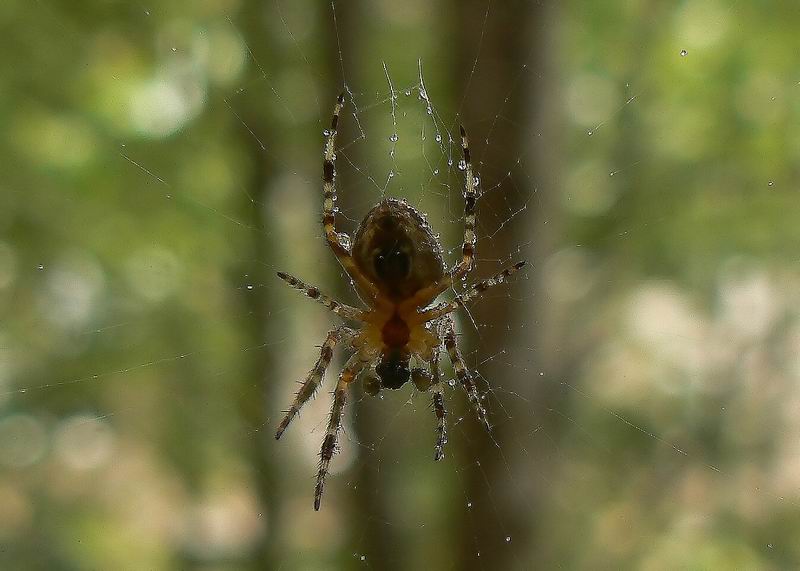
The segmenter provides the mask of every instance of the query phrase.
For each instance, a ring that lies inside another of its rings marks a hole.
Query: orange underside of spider
[[[408,355],[412,355],[424,361],[429,361],[431,352],[439,339],[426,327],[423,314],[414,309],[406,309],[400,305],[391,305],[370,311],[364,317],[365,324],[359,336],[364,338],[372,347],[381,346],[381,355],[386,355],[398,351]]]
[[[382,342],[390,349],[405,347],[410,342],[410,330],[406,321],[395,311],[389,319],[384,324],[382,328]]]

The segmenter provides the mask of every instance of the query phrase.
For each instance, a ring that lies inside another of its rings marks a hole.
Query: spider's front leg
[[[460,349],[458,345],[454,321],[451,316],[447,315],[442,319],[445,319],[445,334],[444,343],[457,377],[460,383],[466,392],[470,402],[475,409],[479,419],[485,426],[487,430],[491,429],[488,420],[485,409],[482,404],[473,378],[467,367]]]
[[[441,382],[439,364],[442,345],[441,328],[441,321],[435,325],[438,333],[430,336],[427,342],[429,346],[418,356],[429,364],[430,372],[422,368],[416,368],[411,371],[411,378],[416,388],[421,392],[432,391],[432,407],[437,419],[437,436],[434,459],[438,461],[444,459],[444,446],[447,441],[446,424],[446,417],[447,413],[444,402],[443,388]]]
[[[320,456],[320,464],[315,491],[314,504],[314,509],[319,511],[324,487],[324,483],[332,457],[336,451],[338,435],[341,426],[346,399],[346,391],[349,384],[355,380],[366,364],[358,352],[350,357],[341,373],[335,390],[333,394],[333,400],[326,434],[321,447]]]
[[[286,413],[276,432],[276,439],[280,439],[286,429],[305,403],[314,395],[321,382],[333,356],[334,346],[343,339],[350,339],[355,335],[355,331],[345,326],[339,326],[329,332],[320,349],[320,356],[298,391],[292,404]]]
[[[435,448],[434,460],[437,461],[444,459],[444,446],[447,441],[446,424],[446,417],[447,413],[444,402],[444,396],[440,376],[439,364],[441,345],[441,341],[437,339],[437,346],[434,350],[430,363],[431,374],[432,406],[437,419],[437,438]]]

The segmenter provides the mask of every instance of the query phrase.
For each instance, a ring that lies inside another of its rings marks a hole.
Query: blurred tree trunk
[[[273,427],[276,420],[270,416],[271,404],[284,395],[275,395],[276,382],[269,382],[268,372],[275,370],[279,359],[279,345],[266,344],[250,354],[251,367],[248,375],[243,379],[239,399],[244,428],[253,431],[246,437],[249,447],[254,489],[258,495],[259,509],[266,524],[265,533],[255,547],[249,564],[252,569],[271,569],[282,560],[282,549],[278,543],[277,522],[280,511],[281,489],[276,464],[270,456],[268,447],[274,439]],[[264,228],[263,206],[267,201],[267,192],[274,165],[250,132],[242,128],[241,136],[250,153],[251,179],[244,182],[252,202],[243,194],[242,218],[251,228]],[[267,235],[252,230],[252,251],[248,254],[242,254],[243,263],[233,278],[235,287],[241,288],[245,280],[254,284],[269,284],[273,278],[273,272],[269,271],[274,259]],[[270,300],[270,287],[256,287],[245,297],[248,308],[246,328],[250,338],[247,346],[258,347],[271,338],[272,321],[266,318],[276,310]],[[258,54],[268,50],[262,10],[259,4],[247,3],[239,24],[252,50]],[[264,109],[246,107],[240,113],[245,123],[258,132],[265,132],[269,126]],[[248,80],[259,72],[251,67]],[[253,264],[251,260],[258,260],[261,264]]]
[[[244,429],[250,431],[246,437],[249,450],[253,487],[258,496],[259,510],[265,523],[265,532],[252,552],[249,568],[259,570],[276,568],[285,559],[287,546],[281,544],[282,504],[287,495],[273,451],[276,403],[290,398],[278,390],[282,387],[269,373],[276,370],[282,357],[280,345],[267,342],[280,337],[283,321],[269,317],[278,313],[271,296],[272,288],[266,286],[274,282],[275,240],[266,224],[265,205],[269,203],[268,188],[284,166],[280,164],[280,140],[270,140],[266,134],[285,132],[285,126],[277,114],[269,111],[275,103],[263,96],[263,73],[260,66],[267,66],[276,74],[279,65],[263,55],[275,53],[275,47],[267,30],[268,12],[262,3],[247,2],[236,25],[242,32],[252,56],[259,62],[250,61],[244,85],[254,86],[252,96],[247,92],[238,100],[229,103],[247,127],[239,125],[239,134],[249,153],[250,180],[242,180],[248,194],[242,193],[242,211],[239,218],[254,229],[266,228],[263,232],[251,230],[252,250],[239,256],[242,261],[233,278],[233,287],[242,288],[245,283],[258,284],[245,295],[248,310],[246,326],[250,339],[247,346],[259,348],[249,353],[251,368],[242,382],[239,400]],[[253,133],[261,134],[258,141]]]
[[[366,561],[377,562],[380,569],[387,571],[401,569],[402,558],[397,556],[397,549],[401,542],[395,527],[380,523],[390,521],[389,498],[378,479],[387,479],[387,471],[380,466],[380,455],[374,450],[360,451],[352,479],[356,484],[351,489],[351,543],[354,552],[362,550]],[[369,9],[362,1],[336,2],[335,11],[339,37],[331,37],[328,64],[343,83],[336,86],[337,90],[351,89],[357,98],[360,87],[370,84],[367,70],[360,64],[366,54],[370,54],[370,65],[375,65],[372,38],[362,20]],[[350,402],[355,439],[367,441],[381,430],[385,417],[377,403],[359,399],[357,395],[361,388],[359,383],[351,389]],[[353,211],[353,218],[358,219],[365,214],[364,203],[369,204],[371,196],[362,182],[347,186],[347,192],[340,192],[338,205],[345,212]],[[340,129],[344,132],[337,143],[343,144],[354,139],[352,111],[355,102],[348,101]],[[347,150],[347,157],[356,164],[365,164],[374,158],[366,145],[354,145]],[[353,294],[347,279],[336,279],[338,299],[346,299]],[[339,62],[339,45],[341,49],[343,61]],[[345,223],[344,216],[339,216],[339,224]],[[338,91],[330,90],[332,98]]]
[[[459,456],[472,461],[463,467],[466,494],[472,504],[470,517],[462,518],[460,569],[529,569],[537,557],[537,544],[545,523],[537,519],[546,501],[549,439],[536,437],[542,429],[552,439],[558,430],[549,411],[561,395],[551,373],[558,368],[544,340],[548,325],[540,268],[552,250],[556,231],[553,214],[557,189],[557,141],[553,138],[552,87],[554,83],[549,46],[555,8],[522,0],[502,4],[473,0],[454,9],[459,16],[458,41],[460,62],[457,71],[464,99],[461,121],[468,127],[473,158],[484,192],[478,207],[478,265],[470,281],[489,276],[495,269],[480,260],[514,261],[524,257],[531,263],[512,287],[524,291],[524,303],[514,305],[508,296],[490,295],[474,309],[475,322],[487,325],[478,339],[473,330],[465,328],[463,341],[465,353],[477,346],[478,358],[467,359],[470,366],[488,360],[479,368],[490,388],[502,389],[487,399],[493,428],[490,438],[477,422],[467,422],[469,449]],[[488,240],[486,234],[527,203],[523,221],[511,224]],[[517,253],[521,245],[533,243],[532,247]],[[536,330],[524,329],[522,324],[536,324]],[[508,335],[507,331],[519,331],[521,335]],[[499,212],[500,220],[489,218]]]

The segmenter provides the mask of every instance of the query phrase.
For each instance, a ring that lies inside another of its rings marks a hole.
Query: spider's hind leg
[[[322,180],[323,184],[323,213],[322,222],[327,242],[342,266],[364,295],[370,300],[375,300],[378,295],[378,290],[360,270],[356,265],[351,254],[348,237],[344,234],[338,232],[336,225],[336,211],[335,202],[337,197],[336,182],[336,140],[340,115],[345,103],[344,92],[338,96],[332,115],[330,127],[325,132],[324,154]]]
[[[460,129],[461,143],[463,155],[463,163],[465,174],[465,184],[464,195],[465,199],[464,234],[462,249],[462,259],[452,272],[453,280],[466,274],[473,269],[476,243],[476,235],[475,231],[476,221],[476,206],[478,195],[476,180],[471,162],[470,152],[467,135],[462,125]]]

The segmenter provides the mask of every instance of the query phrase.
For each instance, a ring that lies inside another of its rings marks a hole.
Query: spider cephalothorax
[[[438,296],[472,269],[475,249],[475,210],[477,195],[466,134],[462,126],[461,139],[465,169],[465,227],[461,261],[448,271],[444,262],[443,250],[422,214],[403,200],[383,199],[368,212],[357,231],[351,248],[345,235],[338,233],[335,226],[335,140],[344,97],[340,95],[335,106],[331,126],[326,135],[323,169],[323,225],[328,243],[369,309],[360,309],[340,303],[321,293],[319,289],[280,271],[278,276],[345,319],[359,324],[358,328],[339,326],[329,332],[322,346],[319,359],[303,383],[277,430],[276,439],[280,437],[306,401],[314,395],[332,358],[335,344],[345,342],[353,350],[340,375],[334,394],[328,427],[321,449],[314,504],[315,509],[319,509],[325,480],[340,430],[348,386],[366,369],[373,369],[377,378],[370,372],[365,375],[365,391],[373,395],[383,389],[398,389],[410,379],[418,390],[433,392],[432,404],[438,421],[435,460],[443,459],[446,439],[445,409],[439,366],[441,348],[446,348],[456,376],[484,425],[489,425],[474,382],[458,347],[454,322],[450,314],[492,286],[502,282],[526,263],[519,262],[493,277],[479,282],[452,301],[431,305]]]

